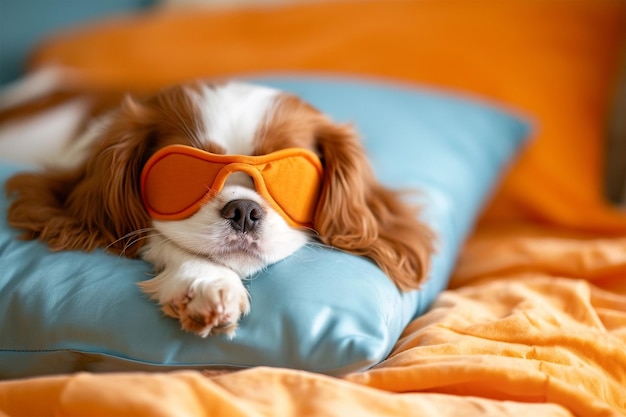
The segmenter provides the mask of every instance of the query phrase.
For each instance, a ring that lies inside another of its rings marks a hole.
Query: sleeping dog
[[[43,241],[53,250],[91,250],[100,247],[131,257],[139,256],[153,264],[156,276],[140,285],[143,291],[159,303],[164,313],[179,320],[183,329],[204,337],[217,332],[233,336],[240,317],[249,311],[249,296],[241,280],[290,255],[310,240],[371,259],[403,290],[416,289],[428,274],[430,256],[433,250],[433,232],[417,219],[417,208],[406,205],[398,193],[378,184],[360,141],[351,126],[340,125],[298,97],[267,87],[231,81],[217,83],[195,82],[168,88],[146,98],[125,97],[116,107],[81,123],[81,128],[62,155],[72,155],[72,160],[61,167],[48,167],[40,172],[18,174],[7,182],[7,191],[14,197],[8,216],[10,224],[24,231],[24,237]]]

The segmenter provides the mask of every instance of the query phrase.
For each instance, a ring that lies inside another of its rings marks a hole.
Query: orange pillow
[[[532,220],[589,232],[626,233],[626,215],[608,206],[602,195],[603,149],[607,108],[626,31],[626,3],[622,0],[419,0],[382,0],[332,3],[326,2],[276,8],[210,11],[205,9],[161,10],[104,23],[61,35],[42,46],[32,59],[32,68],[57,63],[81,70],[92,86],[148,89],[196,77],[218,77],[251,72],[304,70],[386,77],[440,86],[482,96],[521,110],[536,120],[537,138],[513,168],[485,213],[483,220]]]

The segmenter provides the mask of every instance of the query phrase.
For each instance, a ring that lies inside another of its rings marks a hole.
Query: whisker
[[[206,237],[206,233],[199,232],[194,234],[190,234],[189,231],[178,231],[174,230],[170,232],[172,236],[166,238],[163,236],[164,241],[160,243],[173,242],[176,246],[184,248],[188,252],[196,256],[203,257],[209,256],[210,255],[201,249],[198,244],[198,240],[202,240]],[[199,236],[199,238],[194,238],[194,236]]]
[[[327,249],[332,250],[338,250],[338,248],[323,243],[318,241],[309,241],[308,243],[307,241],[307,246],[309,246]]]
[[[168,238],[162,235],[161,236],[161,241],[158,242],[150,246],[145,250],[144,255],[148,255],[153,251],[158,249],[162,246],[169,244],[173,240],[170,238]]]
[[[318,231],[311,227],[301,227],[300,229],[308,234],[313,237],[318,237],[320,236]]]
[[[144,236],[142,235],[149,232],[156,232],[156,229],[152,228],[143,228],[130,232],[123,236],[115,240],[105,247],[105,250],[107,250],[117,243],[125,240],[129,240],[125,244],[123,248],[120,252],[120,256],[124,255],[127,249],[134,244],[150,236],[154,236],[151,234]]]
[[[138,237],[135,239],[131,241],[128,241],[124,248],[122,253],[125,253],[126,250],[133,245],[143,240],[148,239],[152,237],[158,235],[156,234],[151,234],[149,235]]]

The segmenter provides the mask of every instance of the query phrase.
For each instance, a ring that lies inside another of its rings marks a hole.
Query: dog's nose
[[[231,227],[238,232],[242,233],[255,231],[260,224],[264,216],[263,210],[259,204],[251,200],[243,199],[236,199],[225,204],[221,211],[221,215],[224,219],[229,220]]]

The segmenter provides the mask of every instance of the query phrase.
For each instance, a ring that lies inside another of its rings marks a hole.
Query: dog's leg
[[[240,317],[248,313],[250,307],[248,294],[239,276],[230,269],[189,253],[158,237],[150,237],[151,241],[142,257],[157,267],[158,275],[154,278],[139,284],[142,290],[161,305],[164,313],[179,320],[183,329],[205,337],[210,334],[223,333],[233,338]]]
[[[89,99],[68,92],[62,96],[59,95],[66,92],[72,72],[54,68],[45,68],[32,73],[0,89],[0,159],[29,165],[39,168],[51,165],[56,166],[76,165],[82,161],[74,159],[69,161],[66,150],[90,113],[91,103]]]
[[[0,111],[11,108],[17,107],[49,95],[64,89],[64,86],[69,78],[70,71],[54,67],[47,67],[28,74],[23,77],[4,86],[0,90]]]

